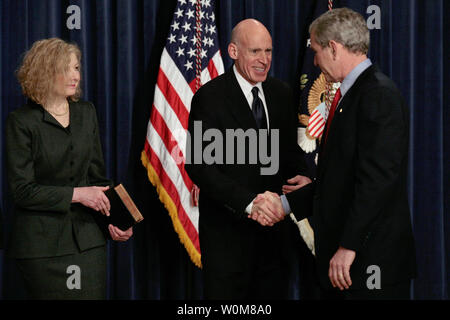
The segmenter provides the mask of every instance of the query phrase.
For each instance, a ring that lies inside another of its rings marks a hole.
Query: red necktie
[[[326,141],[330,126],[331,123],[334,116],[335,111],[339,101],[341,97],[341,92],[339,87],[338,90],[336,92],[330,108],[329,115],[327,121],[327,123],[325,135],[323,143],[327,142]]]

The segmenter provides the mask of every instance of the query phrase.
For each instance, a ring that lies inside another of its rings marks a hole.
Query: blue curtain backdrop
[[[4,153],[4,124],[8,113],[25,102],[14,74],[24,53],[36,40],[55,36],[76,42],[83,52],[83,98],[93,102],[97,108],[108,177],[124,183],[145,216],[145,220],[135,228],[133,239],[123,244],[109,243],[108,299],[201,299],[202,281],[200,272],[190,261],[173,228],[168,214],[160,203],[140,161],[140,153],[143,147],[161,53],[168,33],[176,1],[144,0],[71,0],[1,0],[0,5],[0,144],[2,155],[0,159],[0,190],[2,217],[3,245],[7,246],[12,218],[12,202],[7,189]],[[370,58],[397,83],[411,109],[411,124],[409,182],[411,214],[416,242],[419,274],[411,292],[414,299],[447,299],[450,279],[449,147],[450,127],[445,125],[449,118],[449,20],[449,0],[395,0],[388,1],[334,0],[334,7],[347,6],[369,17],[366,11],[369,5],[379,5],[381,15],[380,28],[371,30]],[[301,67],[310,23],[316,6],[328,0],[222,0],[216,2],[216,13],[221,49],[226,69],[232,64],[226,53],[232,26],[244,18],[253,17],[263,22],[272,33],[274,48],[271,75],[287,81],[299,95]],[[313,267],[313,259],[292,227],[291,299],[315,298],[315,286],[309,275]],[[24,299],[23,284],[13,262],[7,257],[5,249],[0,249],[0,299]],[[81,8],[81,29],[68,30],[66,23],[71,14],[66,11],[71,4]]]

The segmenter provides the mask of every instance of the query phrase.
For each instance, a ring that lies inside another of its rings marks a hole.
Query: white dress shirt
[[[259,82],[254,85],[250,84],[247,80],[243,78],[237,70],[235,65],[233,65],[233,70],[234,72],[239,85],[249,105],[250,109],[252,108],[253,99],[253,95],[252,91],[253,87],[258,87],[259,90],[258,93],[259,98],[262,100],[264,107],[266,118],[268,131],[270,129],[269,124],[269,120],[266,102],[262,86],[262,82]]]
[[[250,108],[252,108],[253,98],[252,88],[256,86],[259,89],[258,94],[259,98],[262,100],[264,107],[267,122],[267,126],[268,130],[270,129],[269,122],[267,107],[263,90],[261,82],[256,83],[256,85],[252,85],[245,79],[240,74],[237,70],[235,65],[233,65],[233,70],[239,85],[247,101]],[[253,204],[253,200],[246,208],[246,213],[251,214]]]

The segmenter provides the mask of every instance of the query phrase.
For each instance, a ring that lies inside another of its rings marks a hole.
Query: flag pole
[[[195,91],[196,91],[200,88],[201,84],[201,74],[202,70],[201,59],[201,20],[200,16],[201,6],[200,0],[196,0],[196,8],[195,6],[196,14],[195,12],[196,20],[196,66],[195,64],[196,72],[196,82]]]

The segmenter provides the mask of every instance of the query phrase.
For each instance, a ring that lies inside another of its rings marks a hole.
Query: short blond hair
[[[24,95],[42,105],[45,103],[53,86],[56,75],[65,73],[70,62],[70,54],[74,53],[81,65],[81,52],[76,44],[70,43],[58,38],[51,38],[37,41],[32,45],[31,49],[26,52],[21,65],[16,74]],[[81,97],[81,87],[79,83],[76,92],[70,99],[76,101]]]

